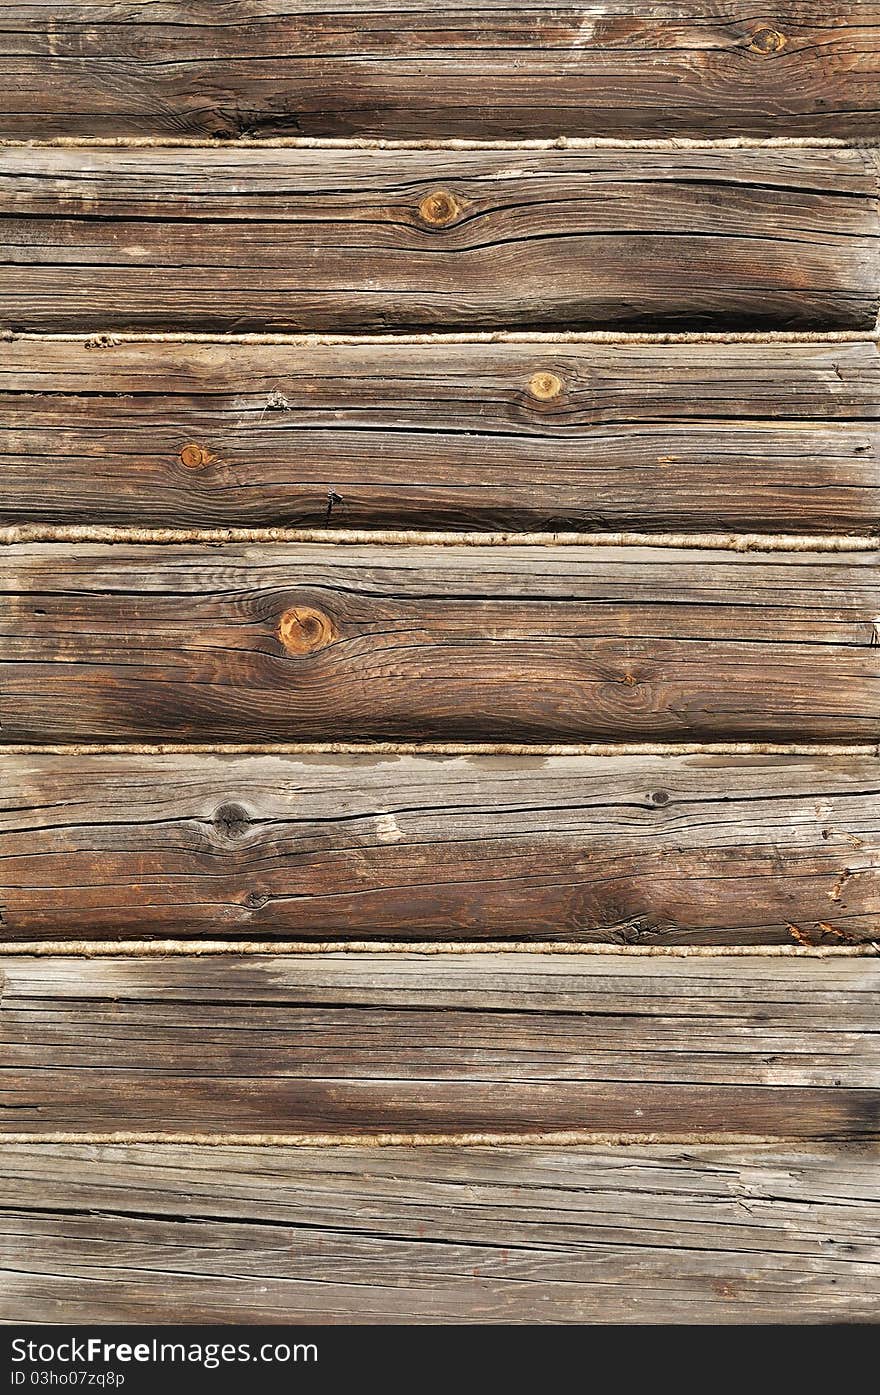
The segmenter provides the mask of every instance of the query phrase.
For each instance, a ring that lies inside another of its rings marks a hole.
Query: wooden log
[[[5,940],[159,937],[357,939],[558,939],[640,944],[852,943],[875,938],[880,907],[880,800],[876,759],[867,757],[733,756],[433,757],[365,755],[207,755],[5,755],[0,760],[5,808],[0,811],[0,933]]]
[[[58,0],[5,5],[0,50],[0,132],[19,136],[123,133],[235,137],[268,134],[525,136],[571,134],[640,136],[804,133],[851,137],[876,135],[880,8],[873,2],[829,5],[823,0],[768,0],[759,8],[739,0],[709,5],[702,0],[646,5],[629,0],[577,6],[545,0],[450,8],[431,0],[415,0],[404,9],[381,1],[336,10],[294,0],[217,5],[104,3],[96,7]]]
[[[147,149],[19,146],[0,150],[0,322],[13,329],[376,330],[471,327],[802,328],[872,329],[880,306],[880,225],[876,150],[864,148],[560,149],[551,146],[537,150],[290,147]]]
[[[874,1278],[878,1258],[878,1151],[874,1145],[650,1146],[583,1148],[202,1148],[4,1145],[0,1159],[0,1319],[4,1322],[124,1322],[287,1323],[293,1310],[301,1321],[316,1323],[811,1323],[876,1321],[880,1315]]]
[[[124,1133],[216,1136],[531,1135],[542,1132],[622,1132],[655,1141],[661,1136],[860,1138],[876,1136],[880,1125],[880,1063],[876,1029],[880,965],[875,959],[705,958],[498,954],[341,954],[266,957],[78,958],[0,957],[4,988],[0,1008],[0,1136]]]
[[[101,348],[43,338],[0,345],[0,521],[200,526],[411,527],[451,529],[771,531],[869,533],[880,527],[880,355],[874,342],[585,342],[576,338],[558,343],[429,341],[268,344],[125,342]]]
[[[877,644],[880,586],[875,552],[777,554],[590,544],[580,547],[403,545],[380,551],[371,546],[274,543],[248,546],[63,544],[38,543],[5,548],[0,666],[3,741],[147,740],[268,741],[677,739],[875,741],[880,731],[880,649]]]

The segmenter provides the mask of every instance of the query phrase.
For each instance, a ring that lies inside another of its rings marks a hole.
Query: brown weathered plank
[[[877,644],[880,586],[876,552],[768,554],[637,546],[373,546],[275,543],[249,546],[41,544],[7,546],[0,585],[0,682],[3,741],[126,740],[274,740],[471,739],[540,741],[583,738],[876,740],[880,731],[880,649]]]
[[[876,134],[880,77],[880,8],[874,3],[827,4],[825,0],[767,0],[759,7],[737,0],[708,4],[701,0],[646,5],[632,0],[575,6],[544,0],[451,8],[434,0],[414,0],[404,8],[379,0],[336,8],[295,0],[224,4],[93,5],[56,1],[5,5],[0,48],[0,133],[23,136],[104,133],[228,136],[263,134],[494,135],[698,135],[803,133],[854,136]]]
[[[880,527],[880,358],[873,342],[642,342],[624,337],[617,342],[373,342],[268,344],[123,342],[101,348],[44,339],[0,344],[0,522],[146,523],[157,526],[413,526],[422,528],[870,532]]]
[[[873,328],[880,303],[880,225],[876,150],[854,148],[564,149],[515,150],[303,147],[230,149],[23,148],[0,149],[0,323],[14,329],[194,328],[199,330],[374,329],[488,327]]]
[[[880,1319],[876,1282],[880,1157],[874,1145],[725,1146],[633,1146],[625,1148],[232,1148],[6,1145],[0,1155],[0,1320],[7,1322],[267,1322],[374,1323],[822,1323]]]
[[[527,1134],[540,1131],[622,1131],[640,1136],[703,1135],[860,1138],[876,1135],[880,1126],[880,1061],[877,1027],[880,962],[872,958],[689,958],[518,954],[341,954],[252,957],[72,958],[0,957],[0,1134],[133,1132],[222,1135]]]
[[[876,938],[880,903],[880,784],[877,758],[798,756],[580,756],[574,757],[258,756],[205,754],[136,755],[14,755],[0,756],[4,808],[0,809],[0,933],[6,940],[198,936],[212,938],[547,938],[628,943],[844,943]]]

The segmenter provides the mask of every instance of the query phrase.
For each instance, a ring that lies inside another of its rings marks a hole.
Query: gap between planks
[[[311,136],[214,138],[162,136],[62,136],[28,139],[0,138],[0,148],[116,148],[213,149],[225,152],[251,148],[263,149],[382,150],[453,151],[457,150],[496,151],[608,150],[659,151],[733,149],[737,150],[858,149],[880,149],[880,139],[832,137],[724,137],[710,138],[688,137],[577,137],[560,134],[554,137],[517,139],[345,137]]]
[[[437,1134],[381,1132],[364,1134],[229,1133],[219,1134],[144,1132],[100,1132],[88,1133],[60,1131],[51,1133],[6,1133],[2,1139],[3,1145],[166,1145],[218,1147],[366,1148],[419,1147],[616,1147],[666,1145],[697,1145],[752,1146],[781,1145],[792,1141],[781,1135],[740,1135],[692,1132],[639,1134],[578,1131],[510,1133],[472,1132]]]
[[[229,332],[120,330],[69,332],[40,332],[3,329],[0,333],[0,342],[75,343],[97,350],[127,343],[241,345],[252,344],[283,345],[303,347],[379,345],[391,348],[435,345],[439,347],[476,344],[547,345],[586,344],[631,345],[762,344],[775,345],[868,342],[880,345],[880,330],[752,331],[696,331],[639,332],[591,330],[485,330],[374,334],[340,333]]]
[[[0,527],[0,546],[54,543],[124,544],[157,546],[190,544],[212,546],[229,543],[277,543],[343,546],[492,548],[497,547],[606,547],[780,553],[811,553],[876,552],[879,534],[863,535],[727,534],[610,532],[596,533],[564,532],[455,532],[408,529],[346,529],[263,527],[179,528],[145,528],[132,526],[19,524]]]
[[[283,940],[253,941],[156,939],[152,940],[49,940],[0,942],[0,957],[124,958],[226,956],[277,957],[307,955],[451,956],[512,954],[539,957],[555,955],[680,958],[684,959],[747,958],[836,959],[880,955],[880,944],[869,941],[853,946],[746,945],[696,946],[626,945],[571,941],[440,940],[436,941],[291,941]]]
[[[603,743],[410,742],[383,741],[361,742],[268,742],[176,742],[142,743],[135,742],[17,743],[0,744],[0,754],[55,756],[114,755],[289,755],[441,756],[458,757],[505,756],[527,757],[574,756],[608,757],[643,756],[800,756],[877,758],[880,754],[879,742],[862,743],[776,742],[651,742]]]

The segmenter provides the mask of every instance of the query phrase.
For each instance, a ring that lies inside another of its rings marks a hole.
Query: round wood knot
[[[228,838],[233,838],[243,835],[249,828],[249,818],[247,813],[240,805],[229,803],[220,806],[215,812],[213,821],[216,832]]]
[[[183,465],[189,469],[198,469],[207,466],[215,457],[204,447],[195,443],[189,443],[184,446],[179,453],[179,457]]]
[[[764,27],[754,32],[749,47],[752,51],[767,55],[778,53],[785,45],[787,41],[785,36],[780,32],[772,28]]]
[[[544,401],[551,400],[559,396],[563,389],[563,381],[555,374],[548,371],[539,371],[532,376],[528,385],[530,394],[536,399]]]
[[[461,210],[461,206],[452,193],[446,190],[437,190],[426,196],[419,205],[419,213],[423,221],[433,226],[444,226],[454,220]]]
[[[306,655],[328,646],[336,637],[336,631],[330,618],[319,610],[306,605],[298,605],[290,608],[281,616],[278,627],[278,636],[287,653],[293,655]]]

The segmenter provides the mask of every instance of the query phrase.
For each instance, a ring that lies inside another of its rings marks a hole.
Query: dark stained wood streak
[[[0,323],[11,329],[372,330],[466,328],[873,328],[880,303],[880,225],[876,150],[849,148],[443,150],[321,147],[208,149],[45,148],[25,146],[0,149]]]
[[[880,1315],[876,1285],[880,1155],[874,1144],[806,1144],[765,1146],[717,1145],[599,1147],[337,1148],[4,1145],[0,1159],[0,1319],[5,1322],[103,1322],[145,1322],[288,1323],[292,1311],[311,1323],[510,1323],[767,1323],[876,1321]]]
[[[0,756],[0,933],[6,941],[159,937],[354,939],[560,939],[635,944],[850,944],[876,937],[880,905],[880,761],[871,757],[733,756],[420,757],[411,755],[225,755],[221,754]]]
[[[124,342],[99,348],[50,340],[0,343],[0,521],[209,527],[255,525],[520,529],[872,532],[880,528],[880,358],[876,343],[641,342],[623,339],[616,343],[311,342],[298,344]],[[545,377],[561,384],[550,398],[535,395]]]
[[[0,1134],[136,1132],[224,1135],[508,1134],[548,1131],[626,1132],[639,1136],[704,1134],[747,1137],[876,1138],[880,1124],[880,1060],[877,1025],[880,961],[855,956],[833,960],[628,958],[616,956],[312,954],[254,958],[2,958],[3,991],[0,1009]]]
[[[741,0],[647,4],[632,0],[576,6],[544,0],[514,0],[492,7],[413,0],[404,8],[387,0],[338,7],[274,0],[227,4],[93,5],[56,1],[4,5],[0,53],[0,134],[22,136],[136,133],[233,137],[272,134],[418,136],[697,135],[800,133],[854,137],[876,135],[880,78],[880,8],[874,3],[830,3],[826,0],[765,0],[759,7]]]
[[[116,545],[40,543],[6,546],[0,583],[0,733],[4,742],[138,740],[262,741],[690,739],[875,741],[880,733],[880,580],[876,553],[761,553],[590,544],[580,547],[402,545],[380,551],[369,545]],[[290,619],[294,610],[306,622],[301,630]]]

